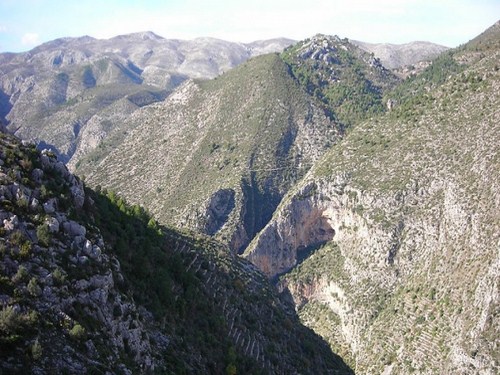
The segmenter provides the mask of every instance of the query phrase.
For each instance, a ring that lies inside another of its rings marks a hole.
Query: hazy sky
[[[0,0],[0,51],[10,51],[15,52],[28,50],[41,43],[61,37],[89,35],[98,38],[107,38],[121,34],[150,30],[166,38],[192,39],[196,37],[207,36],[233,41],[245,42],[276,37],[286,37],[299,40],[321,33],[370,42],[404,43],[415,40],[426,40],[452,47],[468,41],[500,19],[500,0],[246,0],[35,0]]]

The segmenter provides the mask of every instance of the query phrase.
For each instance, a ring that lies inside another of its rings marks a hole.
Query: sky
[[[425,40],[451,47],[455,47],[473,38],[500,19],[500,0],[245,0],[22,0],[0,0],[0,52],[15,52],[26,51],[42,43],[62,37],[76,37],[86,35],[101,39],[134,32],[151,31],[168,39],[192,39],[198,37],[213,37],[236,42],[247,42],[278,37],[284,37],[299,40],[321,33],[374,43],[405,43],[416,40]]]

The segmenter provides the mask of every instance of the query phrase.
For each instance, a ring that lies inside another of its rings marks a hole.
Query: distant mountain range
[[[165,39],[151,32],[145,32],[119,36],[103,41],[86,36],[78,38],[62,38],[41,45],[26,53],[0,53],[0,118],[10,131],[25,139],[30,139],[56,152],[62,160],[74,167],[80,157],[96,147],[107,135],[111,123],[118,124],[140,107],[161,100],[187,79],[210,79],[226,72],[250,58],[262,54],[281,51],[295,42],[288,39],[273,39],[245,44],[229,42],[211,38],[200,38],[188,41]],[[385,45],[381,62],[389,67],[404,63],[412,63],[433,57],[439,48],[430,44],[419,44],[417,49],[412,45]],[[361,44],[363,48],[374,53],[376,45]],[[401,57],[409,55],[408,50],[412,51],[411,58]]]
[[[353,40],[349,41],[364,50],[372,53],[378,58],[379,58],[384,66],[389,69],[394,69],[412,65],[422,61],[429,61],[450,48],[440,45],[423,41],[418,41],[402,44],[376,43],[369,43]]]

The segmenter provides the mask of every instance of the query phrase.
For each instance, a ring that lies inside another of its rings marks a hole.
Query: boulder
[[[83,249],[82,249],[85,255],[90,255],[92,252],[92,244],[89,240],[85,240],[84,244],[83,245]]]
[[[54,198],[52,198],[43,204],[43,208],[45,212],[45,213],[50,214],[54,213],[56,210],[57,204],[57,200]]]
[[[74,221],[71,220],[63,223],[63,228],[64,232],[73,237],[80,237],[80,236],[84,237],[86,234],[86,228],[78,223]]]
[[[31,201],[30,208],[34,211],[38,210],[38,209],[40,205],[39,200],[37,198],[33,198]]]
[[[41,184],[42,183],[42,179],[44,174],[43,170],[42,170],[38,168],[34,168],[31,174],[32,178],[37,184]]]

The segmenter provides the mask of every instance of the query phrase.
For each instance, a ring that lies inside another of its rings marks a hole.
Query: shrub
[[[24,235],[18,230],[14,232],[13,232],[11,236],[10,235],[10,240],[13,245],[17,245],[20,246],[23,242],[25,239]]]
[[[34,360],[37,360],[41,358],[43,353],[43,349],[37,337],[31,348],[31,353]]]
[[[23,198],[18,199],[17,202],[18,207],[25,210],[29,207],[29,203],[28,199],[27,199],[23,197]]]
[[[62,272],[60,268],[56,268],[52,273],[52,276],[54,284],[58,285],[62,285],[64,282],[66,278],[66,275]]]
[[[226,374],[229,375],[236,375],[237,373],[237,369],[235,365],[233,364],[229,364],[226,368]]]
[[[70,337],[77,340],[83,340],[86,334],[85,328],[81,326],[81,325],[77,323],[73,327],[69,332]]]
[[[19,254],[21,259],[27,259],[31,256],[32,244],[30,241],[26,241],[21,244]]]
[[[15,333],[19,328],[21,324],[21,320],[19,315],[12,306],[8,306],[3,308],[0,312],[0,332],[2,335],[11,335]]]
[[[28,271],[25,266],[21,265],[20,265],[15,275],[13,276],[12,280],[15,284],[16,283],[26,280],[24,279],[27,279],[28,273]]]
[[[39,296],[42,292],[42,291],[39,285],[36,277],[32,277],[34,278],[31,278],[27,286],[28,292],[33,296]]]
[[[48,227],[46,224],[42,224],[37,227],[36,233],[38,240],[41,244],[45,246],[49,246],[51,239],[50,232]]]

